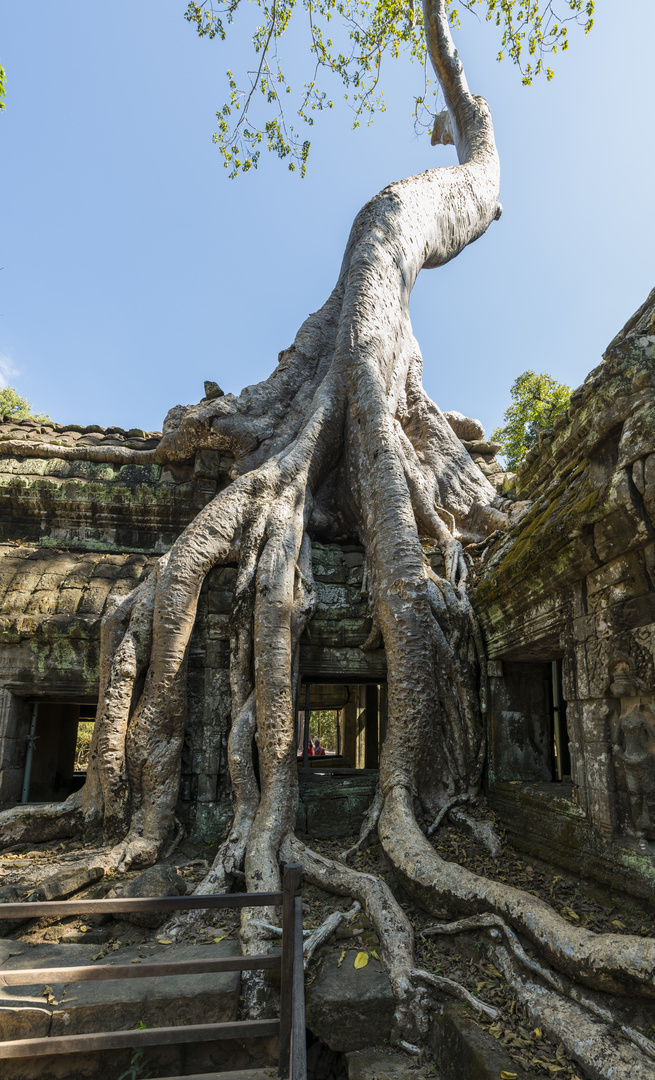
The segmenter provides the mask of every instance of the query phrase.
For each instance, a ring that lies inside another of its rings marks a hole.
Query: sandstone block
[[[444,1080],[460,1080],[465,1077],[469,1080],[498,1080],[504,1071],[512,1073],[519,1080],[527,1080],[529,1075],[489,1033],[472,1021],[462,1006],[449,1003],[441,1011],[435,1010],[429,1037],[437,1062],[440,1077]]]
[[[218,451],[206,450],[202,450],[196,454],[194,466],[194,475],[200,479],[214,480],[218,479],[220,472],[220,464],[221,456]]]
[[[423,1080],[434,1075],[429,1066],[417,1068],[413,1061],[406,1054],[383,1047],[378,1046],[349,1052],[345,1055],[348,1068],[348,1080],[371,1080],[375,1077],[385,1077],[389,1080]]]
[[[177,871],[175,866],[159,864],[151,867],[119,889],[113,889],[107,894],[107,898],[118,896],[125,898],[178,896],[186,894],[186,884]],[[166,919],[170,917],[170,913],[147,912],[149,913],[129,913],[121,914],[120,918],[139,926],[155,928],[162,924]]]
[[[6,1007],[0,1006],[0,1040],[5,1041],[31,1038],[48,1037],[51,1021],[51,1014],[48,1009],[32,1007]]]
[[[477,419],[464,416],[462,413],[455,410],[452,410],[442,413],[450,426],[459,439],[470,441],[484,439],[485,434],[485,430],[481,422]]]
[[[307,988],[306,1001],[307,1024],[311,1031],[325,1042],[333,1050],[350,1051],[381,1043],[389,1034],[393,1022],[394,1002],[390,981],[382,963],[373,959],[363,968],[354,969],[354,960],[357,954],[356,950],[348,950],[340,967],[338,951],[331,953],[324,962],[314,982]]]

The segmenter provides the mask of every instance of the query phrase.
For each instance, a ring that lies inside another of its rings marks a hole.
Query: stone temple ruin
[[[472,597],[486,643],[492,698],[488,727],[487,795],[516,848],[643,898],[652,898],[655,873],[655,331],[652,293],[572,398],[570,408],[540,440],[516,476],[504,473],[495,456],[498,448],[453,414],[450,422],[476,462],[503,494],[532,503],[528,512],[509,533],[492,537],[482,551]],[[84,780],[78,728],[93,721],[97,696],[100,617],[110,598],[128,593],[212,496],[228,483],[229,459],[203,450],[188,466],[122,465],[0,457],[0,801],[3,806],[63,798]],[[313,558],[319,608],[302,641],[298,721],[298,754],[301,796],[298,831],[310,836],[337,836],[356,831],[375,791],[379,749],[385,733],[386,671],[384,650],[361,651],[370,629],[362,548],[314,541]],[[190,706],[177,816],[192,836],[216,838],[231,816],[226,746],[230,717],[228,624],[235,570],[225,566],[210,573],[202,590],[191,648],[188,677]],[[148,449],[156,445],[159,433],[3,419],[0,440],[25,438],[78,446],[119,445]],[[325,754],[309,755],[310,739],[317,735]],[[425,558],[440,559],[427,545]]]

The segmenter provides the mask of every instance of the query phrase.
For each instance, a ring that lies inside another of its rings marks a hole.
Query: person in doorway
[[[310,756],[325,756],[325,750],[320,743],[318,736],[314,736],[310,741],[309,752]]]

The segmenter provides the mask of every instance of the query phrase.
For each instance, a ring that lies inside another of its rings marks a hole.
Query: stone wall
[[[651,884],[655,842],[655,291],[609,347],[602,362],[573,395],[569,409],[541,439],[517,474],[515,497],[532,503],[524,518],[487,554],[473,596],[497,677],[492,680],[492,787],[509,779],[507,755],[497,736],[507,727],[508,696],[517,701],[510,684],[518,665],[540,664],[561,658],[570,738],[572,797],[602,843],[620,843],[644,858],[642,870]],[[514,812],[498,795],[506,817]],[[516,833],[523,810],[517,809]],[[515,780],[530,779],[515,772]]]

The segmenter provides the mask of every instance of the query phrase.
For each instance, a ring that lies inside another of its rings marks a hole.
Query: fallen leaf
[[[500,1076],[502,1080],[517,1080],[517,1073],[501,1070]]]
[[[46,984],[41,994],[46,998],[47,1004],[54,1004],[55,1002],[54,992],[52,987]]]
[[[134,958],[131,962],[134,964],[140,963],[141,962],[140,958]]]
[[[344,949],[341,953],[337,966],[341,967],[346,955],[346,950]]]
[[[379,955],[375,949],[371,949],[371,956],[375,959],[379,961],[380,959]]]
[[[169,945],[173,942],[169,939],[157,939],[158,943],[164,945]]]
[[[486,966],[486,970],[496,978],[501,979],[503,978],[502,974],[492,964],[488,964],[484,966]]]
[[[214,937],[213,941],[215,942],[213,943],[218,943],[225,939],[226,935],[225,934],[218,937]],[[166,943],[171,943],[169,942],[168,942]]]
[[[612,921],[611,925],[618,928],[619,929],[626,929],[626,925],[619,920],[617,919]]]
[[[354,962],[354,969],[360,969],[364,967],[368,964],[369,957],[368,953],[364,952],[359,952],[356,956]]]
[[[538,1028],[535,1028],[532,1033],[532,1037],[536,1040],[541,1040],[543,1036],[543,1034],[542,1029]]]

